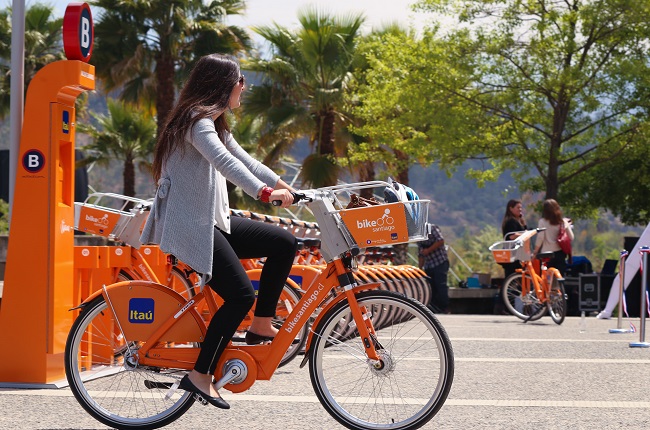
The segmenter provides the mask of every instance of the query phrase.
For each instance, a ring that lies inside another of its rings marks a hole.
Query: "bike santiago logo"
[[[394,222],[394,218],[390,216],[390,209],[386,208],[383,215],[375,220],[370,220],[366,219],[360,220],[356,220],[358,230],[359,229],[365,229],[369,228],[372,229],[372,232],[391,231],[395,230]]]
[[[85,221],[87,221],[93,223],[96,228],[98,228],[99,233],[104,233],[104,231],[108,226],[109,222],[109,218],[108,214],[105,214],[100,218],[95,217],[89,214],[85,214]]]

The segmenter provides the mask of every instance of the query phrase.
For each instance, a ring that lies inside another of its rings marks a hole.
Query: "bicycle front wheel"
[[[420,427],[433,418],[445,402],[452,384],[454,372],[453,350],[445,330],[431,311],[418,302],[401,294],[385,291],[368,291],[357,294],[358,303],[367,309],[366,315],[373,319],[379,309],[399,315],[381,329],[377,329],[376,348],[381,362],[376,366],[368,360],[355,321],[350,318],[350,305],[346,300],[334,306],[323,318],[314,332],[313,344],[310,349],[310,377],[317,397],[326,410],[340,423],[349,429],[412,429]],[[338,331],[343,327],[353,327],[354,336],[343,338]]]
[[[137,342],[125,343],[120,334],[119,327],[103,296],[99,296],[84,308],[73,325],[67,340],[65,354],[65,372],[72,392],[80,404],[89,414],[102,423],[115,428],[126,429],[154,429],[167,425],[177,419],[192,406],[194,399],[190,393],[180,390],[176,391],[170,398],[166,398],[169,388],[186,372],[138,366],[131,353],[139,348]]]
[[[564,280],[553,276],[553,280],[550,289],[548,304],[547,302],[549,314],[554,322],[559,325],[562,324],[565,319],[567,308],[567,300],[564,287]]]
[[[526,294],[522,294],[524,278],[522,273],[514,273],[507,278],[504,282],[501,293],[505,306],[510,313],[525,321],[532,321],[540,319],[546,313],[546,306],[540,301],[535,292],[532,278],[527,273],[525,280],[529,290]]]

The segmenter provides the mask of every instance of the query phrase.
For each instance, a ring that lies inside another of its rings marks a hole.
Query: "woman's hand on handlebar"
[[[291,203],[285,206],[283,200],[277,199],[273,199],[273,193],[271,196],[271,201],[274,206],[286,207],[292,204],[298,203],[300,201],[310,201],[314,200],[303,193],[296,191],[291,191]]]
[[[286,189],[274,189],[270,196],[269,200],[271,201],[274,206],[279,206],[285,208],[293,204],[294,200],[294,196],[292,192]]]

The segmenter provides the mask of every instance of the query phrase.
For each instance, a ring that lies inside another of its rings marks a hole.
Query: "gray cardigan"
[[[278,175],[252,157],[229,135],[225,145],[218,137],[214,123],[209,117],[198,121],[187,135],[184,153],[178,148],[172,152],[163,167],[152,207],[141,236],[141,242],[159,244],[162,251],[173,255],[201,274],[212,275],[214,231],[215,225],[223,231],[230,233],[229,205],[226,184],[226,179],[243,189],[249,195],[256,198],[263,187],[267,185],[275,187],[279,179]]]

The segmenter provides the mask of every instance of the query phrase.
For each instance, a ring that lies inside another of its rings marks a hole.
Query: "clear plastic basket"
[[[371,181],[349,184],[344,184],[305,191],[313,194],[312,200],[306,204],[316,219],[321,231],[321,251],[326,261],[331,261],[338,256],[348,252],[372,246],[383,246],[425,240],[428,236],[429,225],[427,221],[429,200],[418,200],[400,201],[360,207],[348,208],[352,194],[360,195],[360,190],[372,188],[385,188],[391,186],[388,182],[378,181]]]
[[[530,251],[529,246],[525,246],[529,243],[518,240],[514,240],[512,241],[505,241],[497,242],[490,246],[489,249],[491,251],[496,263],[512,263],[518,260],[521,261],[526,261],[530,259]]]
[[[387,245],[420,241],[427,239],[428,200],[418,200],[416,201],[391,203],[352,209],[345,209],[338,212],[343,223],[360,247]]]
[[[125,243],[136,248],[140,247],[141,243],[139,239],[141,228],[148,215],[151,202],[131,197],[110,193],[93,193],[88,196],[84,202],[75,202],[75,217],[74,228],[79,231],[108,238]]]

